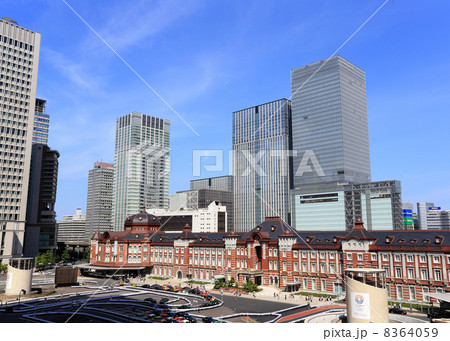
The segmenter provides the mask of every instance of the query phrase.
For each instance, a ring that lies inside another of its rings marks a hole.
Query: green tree
[[[4,272],[5,273],[7,272],[8,266],[7,264],[1,264],[0,262],[0,273]]]
[[[67,249],[68,248],[64,248],[64,249],[61,255],[61,261],[66,262],[71,258],[69,253]]]
[[[250,281],[244,284],[243,287],[244,291],[251,292],[253,292],[257,290],[258,286],[258,285],[254,283],[250,280]]]
[[[214,289],[219,289],[224,286],[225,286],[225,281],[224,279],[220,279],[215,281]]]

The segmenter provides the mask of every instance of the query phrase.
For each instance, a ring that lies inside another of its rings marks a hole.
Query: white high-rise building
[[[112,221],[114,230],[123,230],[125,220],[128,216],[138,213],[144,208],[169,208],[169,175],[170,161],[169,157],[170,143],[170,121],[136,112],[117,118],[114,166],[113,205]]]
[[[0,58],[1,68],[0,91],[0,196],[0,260],[4,262],[8,258],[22,256],[24,240],[31,154],[33,128],[41,35],[28,29],[18,26],[14,20],[3,17],[0,21]]]

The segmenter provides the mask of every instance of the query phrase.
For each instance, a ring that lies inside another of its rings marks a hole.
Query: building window
[[[394,256],[394,260],[397,262],[400,262],[400,255],[399,254],[395,254]]]
[[[298,262],[294,262],[293,265],[294,263],[294,271],[298,271]]]
[[[283,253],[283,258],[286,258],[286,252],[284,249],[283,251],[282,255]]]
[[[269,248],[269,257],[272,257],[272,250],[273,249]]]
[[[440,263],[440,256],[433,256],[433,263]]]
[[[298,251],[293,251],[293,258],[298,258]]]
[[[424,280],[428,280],[428,276],[427,269],[425,268],[421,268],[420,273],[421,271],[421,279]]]
[[[419,258],[420,258],[420,262],[422,263],[426,263],[426,256],[424,255],[420,255]]]
[[[326,291],[326,281],[327,280],[323,279],[321,281],[321,289],[322,291]]]
[[[311,272],[314,272],[315,274],[316,270],[316,263],[311,263]]]
[[[386,285],[387,295],[389,299],[391,297],[390,286],[391,285]]]
[[[273,262],[274,270],[277,270],[277,266],[278,262],[276,261]]]
[[[434,269],[434,277],[436,281],[441,281],[442,279],[441,274],[441,270],[439,269]]]
[[[147,252],[147,245],[144,245],[143,250],[145,252]]]
[[[312,281],[312,290],[317,290],[317,280],[313,278]]]
[[[397,278],[401,278],[402,276],[401,269],[400,267],[396,267],[395,270],[395,277]]]
[[[123,255],[119,255],[119,262],[123,262]]]
[[[332,274],[336,274],[335,265],[336,264],[330,264],[330,273]]]
[[[335,259],[335,255],[332,251],[332,253],[329,253],[329,259]]]
[[[316,258],[316,256],[315,252],[311,252],[311,258],[314,259]]]
[[[382,257],[383,257],[383,261],[388,261],[389,259],[389,258],[388,254],[383,254]]]
[[[307,263],[306,262],[302,262],[302,270],[303,272],[307,272]]]
[[[371,261],[377,261],[377,254],[373,253],[371,255]]]
[[[397,293],[396,291],[397,295],[397,299],[403,299],[403,297],[402,286],[398,286],[396,287]]]
[[[308,288],[307,283],[307,278],[303,278],[303,288],[306,289]]]
[[[363,254],[359,253],[357,255],[357,260],[359,261],[363,261]]]
[[[122,252],[123,252],[123,245],[119,245],[119,251]]]
[[[410,286],[409,289],[409,298],[410,300],[414,300],[415,302],[416,298],[416,291],[414,286]]]
[[[407,269],[408,275],[408,279],[414,279],[414,270],[413,268],[409,268]]]
[[[237,268],[240,268],[240,259],[237,259]]]
[[[324,252],[320,252],[320,259],[325,259],[325,253]]]
[[[287,271],[287,265],[285,261],[283,263],[283,271]]]
[[[430,293],[429,292],[429,288],[427,287],[422,287],[422,293],[423,297],[422,299],[423,301],[428,302],[430,301],[430,297],[425,295],[426,294]]]
[[[409,262],[413,262],[414,260],[414,259],[413,255],[407,255],[407,261]]]
[[[273,256],[276,257],[277,257],[277,249],[273,249]]]
[[[228,259],[227,263],[228,261],[228,266],[230,269],[231,265],[231,259]]]
[[[320,271],[321,273],[325,273],[326,272],[325,267],[325,263],[320,263]]]
[[[273,268],[272,261],[269,261],[269,270],[273,270],[271,269]]]
[[[240,250],[241,249],[237,248],[237,253],[238,257],[240,254]]]
[[[352,260],[352,255],[353,254],[349,253],[347,255],[347,260]]]
[[[307,258],[307,252],[303,251],[302,253],[302,257],[305,258]]]

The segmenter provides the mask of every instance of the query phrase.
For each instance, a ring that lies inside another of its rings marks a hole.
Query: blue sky
[[[384,1],[171,1],[108,1],[66,0],[193,128],[200,136],[193,133],[61,0],[3,0],[0,4],[1,15],[13,18],[21,25],[42,34],[38,87],[38,96],[47,100],[47,111],[51,116],[49,145],[61,152],[56,210],[59,219],[81,207],[85,212],[88,171],[96,160],[113,161],[116,117],[137,111],[171,120],[171,158],[170,193],[188,188],[192,175],[192,149],[224,149],[226,164],[231,146],[231,116],[233,111],[290,96],[290,70],[329,57]],[[448,16],[450,5],[447,1],[420,1],[390,0],[338,53],[366,71],[372,180],[402,180],[403,202],[430,201],[450,209],[449,107],[450,99],[450,23]],[[202,173],[202,177],[228,174],[227,166],[222,172]]]

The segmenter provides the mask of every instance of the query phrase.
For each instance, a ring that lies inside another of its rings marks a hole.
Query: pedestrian
[[[274,291],[274,299],[276,297],[276,293]]]
[[[287,295],[285,295],[285,300],[287,300]]]

